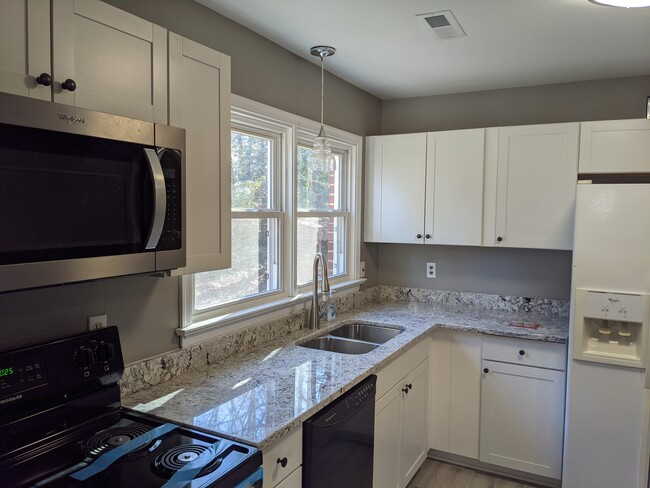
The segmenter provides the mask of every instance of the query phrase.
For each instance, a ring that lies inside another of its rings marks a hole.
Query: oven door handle
[[[153,196],[153,216],[151,225],[146,242],[145,249],[150,250],[156,248],[161,236],[166,216],[166,207],[167,205],[165,180],[158,153],[153,149],[145,147],[144,151],[148,164],[150,174],[153,184],[154,189]]]

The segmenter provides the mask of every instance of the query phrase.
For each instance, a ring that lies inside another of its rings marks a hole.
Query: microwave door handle
[[[154,188],[153,197],[153,217],[146,243],[145,249],[155,249],[161,236],[166,216],[166,190],[164,176],[158,155],[155,150],[145,147],[144,151],[148,164]]]

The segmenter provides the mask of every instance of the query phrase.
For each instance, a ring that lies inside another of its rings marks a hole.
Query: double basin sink
[[[348,323],[297,345],[304,347],[346,354],[363,354],[371,351],[403,332],[403,330],[379,325],[363,323]]]

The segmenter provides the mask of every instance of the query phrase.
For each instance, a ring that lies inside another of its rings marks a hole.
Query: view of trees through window
[[[232,130],[231,139],[231,166],[232,236],[232,265],[230,269],[195,274],[195,309],[200,310],[278,289],[279,281],[278,270],[279,218],[260,218],[250,213],[275,210],[273,177],[274,165],[273,157],[275,140],[269,138]]]
[[[194,308],[200,311],[288,287],[280,275],[282,256],[289,256],[287,248],[291,243],[283,242],[284,231],[281,227],[290,223],[285,220],[287,200],[280,202],[282,162],[274,160],[280,138],[265,134],[233,130],[231,136],[232,265],[230,269],[194,274]],[[293,214],[296,219],[296,285],[302,285],[312,281],[312,266],[314,255],[320,252],[327,256],[329,276],[345,274],[345,232],[347,224],[347,213],[341,193],[344,158],[343,153],[335,155],[337,169],[319,170],[309,163],[310,147],[297,146],[296,193],[297,211]]]

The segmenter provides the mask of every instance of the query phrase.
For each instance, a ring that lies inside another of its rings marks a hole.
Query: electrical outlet
[[[94,316],[88,316],[88,331],[92,331],[100,329],[107,327],[107,313],[102,315]]]
[[[361,261],[360,264],[360,277],[362,278],[366,276],[366,270],[365,261]]]
[[[436,263],[432,262],[428,262],[427,264],[426,262],[426,277],[429,278],[436,278]]]

